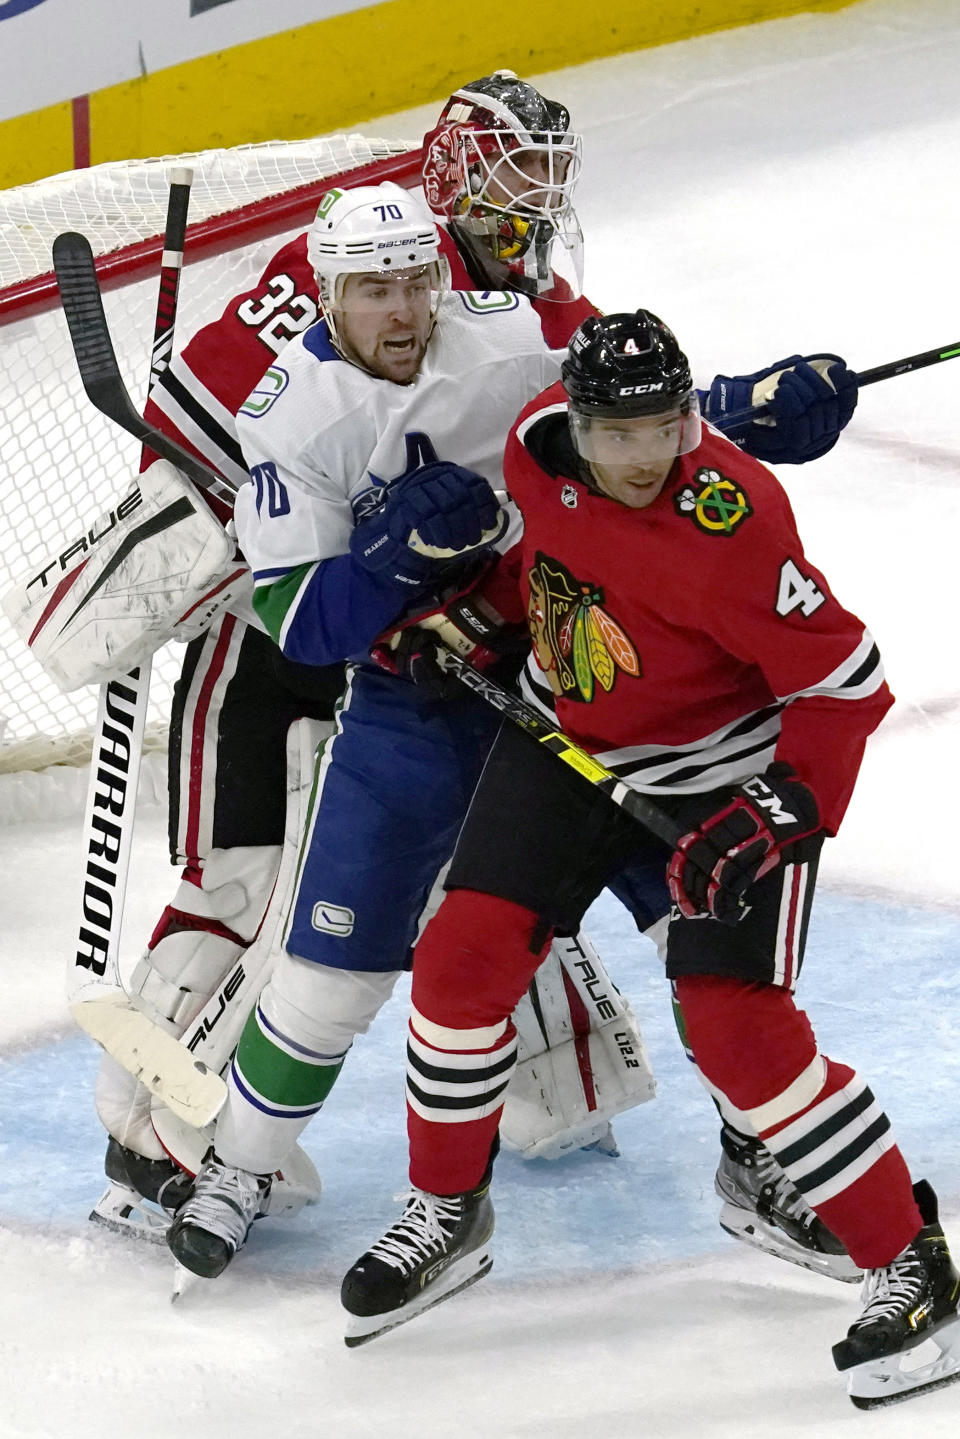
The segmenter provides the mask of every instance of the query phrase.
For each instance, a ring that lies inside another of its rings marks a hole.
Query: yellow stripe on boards
[[[42,177],[74,169],[74,145],[71,101],[66,101],[23,116],[18,116],[0,123],[0,190]]]
[[[553,0],[547,24],[541,7],[513,6],[506,24],[495,10],[479,19],[471,7],[442,0],[389,0],[156,72],[90,94],[91,163],[277,139],[293,139],[340,130],[376,116],[445,98],[459,84],[506,65],[524,76],[718,30],[806,12],[841,10],[858,0],[612,0],[589,6],[581,0]],[[0,188],[22,183],[72,166],[70,107],[68,102],[0,123]]]

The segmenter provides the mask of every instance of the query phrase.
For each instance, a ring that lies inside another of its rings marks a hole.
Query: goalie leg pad
[[[629,1004],[614,986],[589,938],[582,933],[574,938],[556,938],[529,989],[514,1011],[513,1020],[518,1033],[519,1063],[507,1095],[500,1127],[501,1142],[525,1158],[554,1158],[593,1143],[603,1144],[611,1117],[654,1097],[656,1086],[642,1034]]]
[[[228,975],[259,929],[277,876],[281,853],[281,846],[254,846],[212,851],[199,870],[188,869],[172,905],[167,907],[131,979],[130,992],[143,1010],[177,1034],[182,1034]]]
[[[155,1133],[151,1119],[153,1097],[148,1089],[107,1054],[102,1052],[95,1087],[95,1107],[100,1122],[109,1134],[123,1146],[134,1150],[148,1160],[158,1160],[164,1158],[164,1150]]]

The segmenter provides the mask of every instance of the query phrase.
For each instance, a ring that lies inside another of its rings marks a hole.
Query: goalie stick
[[[53,259],[55,272],[80,376],[86,393],[96,408],[152,451],[176,466],[201,490],[232,507],[237,489],[150,423],[135,409],[119,370],[104,311],[92,250],[86,237],[75,232],[63,232],[53,241]],[[166,368],[171,350],[176,289],[184,241],[168,234],[165,238],[158,322],[151,363],[151,380]],[[174,266],[176,270],[172,308],[163,309],[172,302],[163,277]],[[175,171],[174,175],[191,175],[190,171]],[[171,185],[171,200],[176,186]]]
[[[147,660],[122,678],[101,687],[85,816],[86,861],[81,920],[76,949],[68,965],[67,992],[72,1017],[107,1053],[161,1098],[173,1112],[191,1124],[203,1126],[215,1116],[226,1097],[224,1082],[132,1004],[121,983],[119,947],[148,698],[151,666]],[[176,457],[163,454],[172,444],[137,415],[121,377],[106,322],[91,247],[82,235],[67,232],[53,242],[54,265],[83,388],[96,407],[150,448],[179,465],[197,485],[221,497],[235,492],[176,445]],[[170,360],[192,174],[191,170],[172,171],[166,222],[148,392]]]
[[[960,341],[956,343],[882,364],[857,374],[855,378],[860,388],[877,382],[904,374],[960,356]],[[711,422],[717,428],[725,433],[763,417],[768,413],[768,405],[764,404],[739,411]]]

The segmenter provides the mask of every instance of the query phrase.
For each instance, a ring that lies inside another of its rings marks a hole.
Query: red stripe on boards
[[[74,98],[71,102],[73,150],[73,169],[87,169],[91,163],[91,141],[89,95],[85,94]]]

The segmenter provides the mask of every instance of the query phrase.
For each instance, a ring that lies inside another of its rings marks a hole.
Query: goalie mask
[[[581,293],[582,236],[571,198],[581,165],[580,137],[569,130],[569,112],[506,69],[463,86],[451,96],[434,129],[424,138],[423,186],[430,209],[447,222],[475,283],[486,288],[516,290],[534,297],[570,299]]]
[[[405,384],[417,374],[450,273],[441,255],[439,230],[421,201],[398,185],[386,183],[347,190],[329,190],[322,198],[307,238],[307,255],[316,276],[322,310],[332,342],[345,358],[381,377]]]
[[[641,508],[656,497],[676,459],[696,448],[701,438],[700,410],[687,359],[671,330],[649,311],[589,317],[573,335],[560,375],[569,399],[569,420],[574,446],[600,491],[632,507]]]

